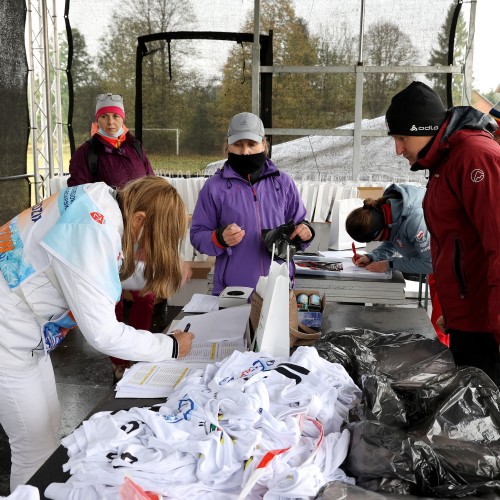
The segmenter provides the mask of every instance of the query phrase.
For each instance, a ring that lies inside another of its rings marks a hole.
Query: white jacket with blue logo
[[[0,365],[5,368],[20,367],[31,358],[33,350],[49,352],[59,344],[69,330],[77,324],[80,330],[90,344],[101,352],[124,359],[156,362],[172,358],[173,342],[170,337],[135,329],[117,321],[115,314],[115,302],[120,299],[121,288],[119,273],[122,257],[121,239],[123,232],[123,221],[121,212],[115,198],[115,192],[104,183],[94,183],[65,189],[20,214],[0,228]]]

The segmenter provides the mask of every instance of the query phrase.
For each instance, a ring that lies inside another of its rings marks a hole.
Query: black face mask
[[[232,153],[228,153],[228,161],[232,168],[240,175],[245,178],[249,175],[262,169],[264,165],[266,160],[266,156],[265,152],[261,152],[256,154],[248,155],[240,155]]]

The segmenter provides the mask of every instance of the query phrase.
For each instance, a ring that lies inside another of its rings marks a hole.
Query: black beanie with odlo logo
[[[386,113],[386,122],[389,135],[418,136],[430,136],[435,135],[446,118],[447,112],[438,94],[425,84],[421,82],[415,81],[392,98],[391,103]]]

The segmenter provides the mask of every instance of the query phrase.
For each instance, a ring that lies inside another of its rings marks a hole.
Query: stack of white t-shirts
[[[52,483],[45,492],[45,497],[53,499],[83,498],[88,499],[120,499],[118,490],[126,475],[147,491],[153,491],[169,498],[238,499],[313,498],[324,483],[334,480],[353,482],[339,467],[345,459],[349,443],[349,432],[340,430],[351,408],[360,401],[361,392],[341,365],[329,362],[319,356],[314,347],[299,347],[291,357],[275,359],[263,353],[236,351],[222,362],[209,365],[186,378],[164,404],[151,408],[137,408],[116,412],[102,412],[94,415],[62,441],[70,458],[63,468],[73,475],[66,484]]]

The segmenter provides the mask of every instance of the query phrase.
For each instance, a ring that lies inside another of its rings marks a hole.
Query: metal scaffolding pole
[[[30,75],[28,84],[29,92],[31,140],[33,157],[32,165],[35,182],[35,199],[37,203],[50,194],[49,181],[54,175],[54,164],[56,160],[61,174],[63,159],[62,152],[62,121],[60,79],[60,71],[58,57],[58,36],[55,12],[56,8],[55,0],[53,2],[53,16],[49,11],[49,7],[46,0],[26,0],[28,31],[26,51]]]

